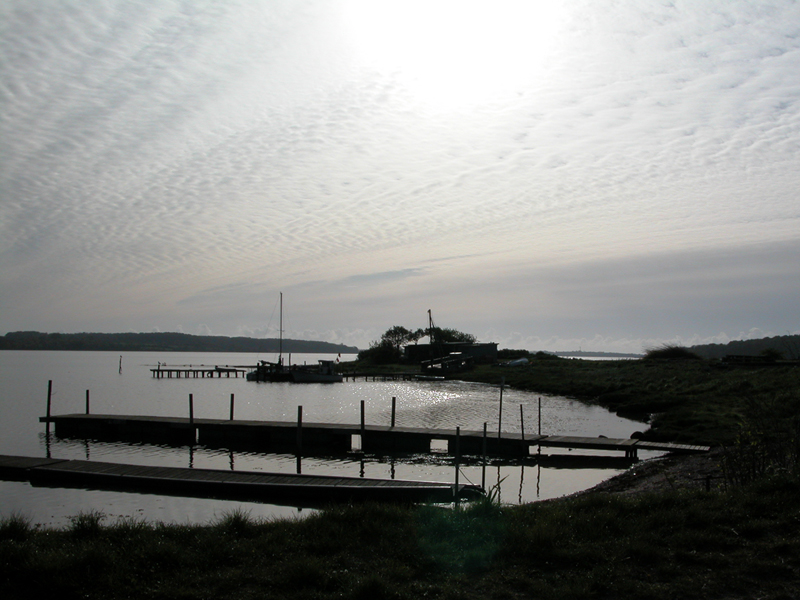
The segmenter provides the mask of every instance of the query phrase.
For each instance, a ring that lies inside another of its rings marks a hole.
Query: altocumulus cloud
[[[434,309],[438,322],[510,344],[537,343],[552,349],[584,339],[607,348],[640,351],[645,339],[701,340],[747,334],[753,327],[770,335],[797,329],[798,270],[800,111],[800,6],[787,0],[759,2],[565,2],[553,21],[547,47],[493,42],[491,35],[522,36],[526,28],[489,28],[492,4],[457,2],[423,16],[416,2],[393,5],[405,27],[430,52],[481,39],[483,55],[511,77],[496,88],[482,65],[471,65],[485,85],[463,85],[456,100],[423,71],[424,60],[374,46],[391,34],[359,37],[370,28],[390,27],[392,19],[375,20],[358,2],[134,2],[130,0],[55,4],[41,0],[4,2],[0,43],[0,262],[0,328],[55,330],[187,330],[228,334],[260,330],[279,289],[290,294],[297,330],[364,346],[391,325],[423,326],[426,309]],[[496,14],[537,22],[531,9],[504,2]],[[456,53],[439,63],[457,72]],[[455,38],[448,21],[465,29]],[[391,66],[374,62],[391,55]],[[442,79],[460,85],[449,71]]]

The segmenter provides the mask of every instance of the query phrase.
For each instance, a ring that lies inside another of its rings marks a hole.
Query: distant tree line
[[[721,359],[729,355],[754,356],[766,356],[778,359],[796,360],[800,359],[800,335],[788,335],[748,340],[732,341],[726,344],[712,344],[691,346],[690,350],[703,358],[712,359]]]
[[[10,332],[0,338],[0,349],[13,350],[71,350],[104,351],[227,352],[269,353],[279,351],[279,340],[242,337],[202,336],[171,332],[159,333],[46,333],[31,331]],[[356,347],[319,341],[283,339],[282,350],[287,353],[354,354],[359,351]]]

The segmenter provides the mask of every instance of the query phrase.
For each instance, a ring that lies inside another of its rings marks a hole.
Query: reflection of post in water
[[[518,499],[518,503],[521,504],[523,503],[523,492],[524,474],[524,470],[525,466],[523,462],[520,467],[520,482]]]
[[[537,500],[540,496],[540,492],[541,472],[541,464],[537,462],[537,477],[536,494]],[[540,453],[541,451],[541,447],[539,451]]]
[[[194,446],[193,444],[189,446],[189,469],[194,468]]]
[[[394,480],[396,475],[395,468],[395,459],[393,455],[390,459],[390,477],[393,481]]]
[[[302,472],[302,459],[300,454],[297,454],[296,459],[296,470],[297,474],[301,474]]]
[[[234,452],[233,450],[229,450],[229,458],[230,470],[234,472],[234,462],[235,464]]]
[[[88,438],[83,440],[84,445],[85,455],[87,461],[90,460],[90,446]]]
[[[365,466],[364,455],[362,452],[360,460],[360,471],[359,476],[362,478],[366,477],[365,476]]]

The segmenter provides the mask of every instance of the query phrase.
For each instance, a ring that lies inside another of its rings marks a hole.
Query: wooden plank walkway
[[[316,452],[345,453],[353,450],[353,436],[360,436],[360,450],[369,453],[426,453],[431,451],[431,444],[436,441],[446,442],[449,454],[456,455],[456,444],[460,455],[525,456],[536,446],[623,452],[627,458],[636,458],[639,449],[677,453],[704,453],[711,449],[703,446],[598,437],[567,436],[488,432],[484,439],[484,431],[381,426],[373,425],[209,419],[191,419],[176,417],[130,416],[71,414],[49,417],[49,422],[54,423],[57,435],[65,437],[81,437],[110,440],[149,441],[184,444],[200,443],[212,447],[259,451],[310,453]],[[48,417],[41,417],[39,422],[48,422]]]
[[[232,373],[237,379],[240,375],[244,376],[247,370],[243,369],[230,367],[221,367],[217,366],[213,367],[196,368],[188,367],[161,367],[150,369],[153,377],[158,379],[169,378],[207,378],[222,377],[230,378]]]
[[[62,487],[83,487],[156,493],[160,495],[173,495],[225,499],[243,499],[274,503],[301,502],[305,506],[319,506],[334,502],[364,501],[397,502],[454,502],[454,484],[439,482],[376,479],[370,478],[269,473],[135,465],[92,461],[51,459],[0,455],[0,478],[21,481],[29,480],[35,485]],[[459,499],[476,498],[484,493],[478,485],[458,485]]]

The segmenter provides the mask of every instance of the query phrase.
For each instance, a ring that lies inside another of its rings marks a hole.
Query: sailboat
[[[310,383],[334,383],[343,381],[343,376],[334,371],[334,360],[319,360],[316,367],[303,365],[285,366],[283,362],[282,349],[283,320],[282,316],[283,308],[283,295],[281,291],[280,296],[279,356],[278,363],[261,360],[254,370],[246,374],[247,381]]]

